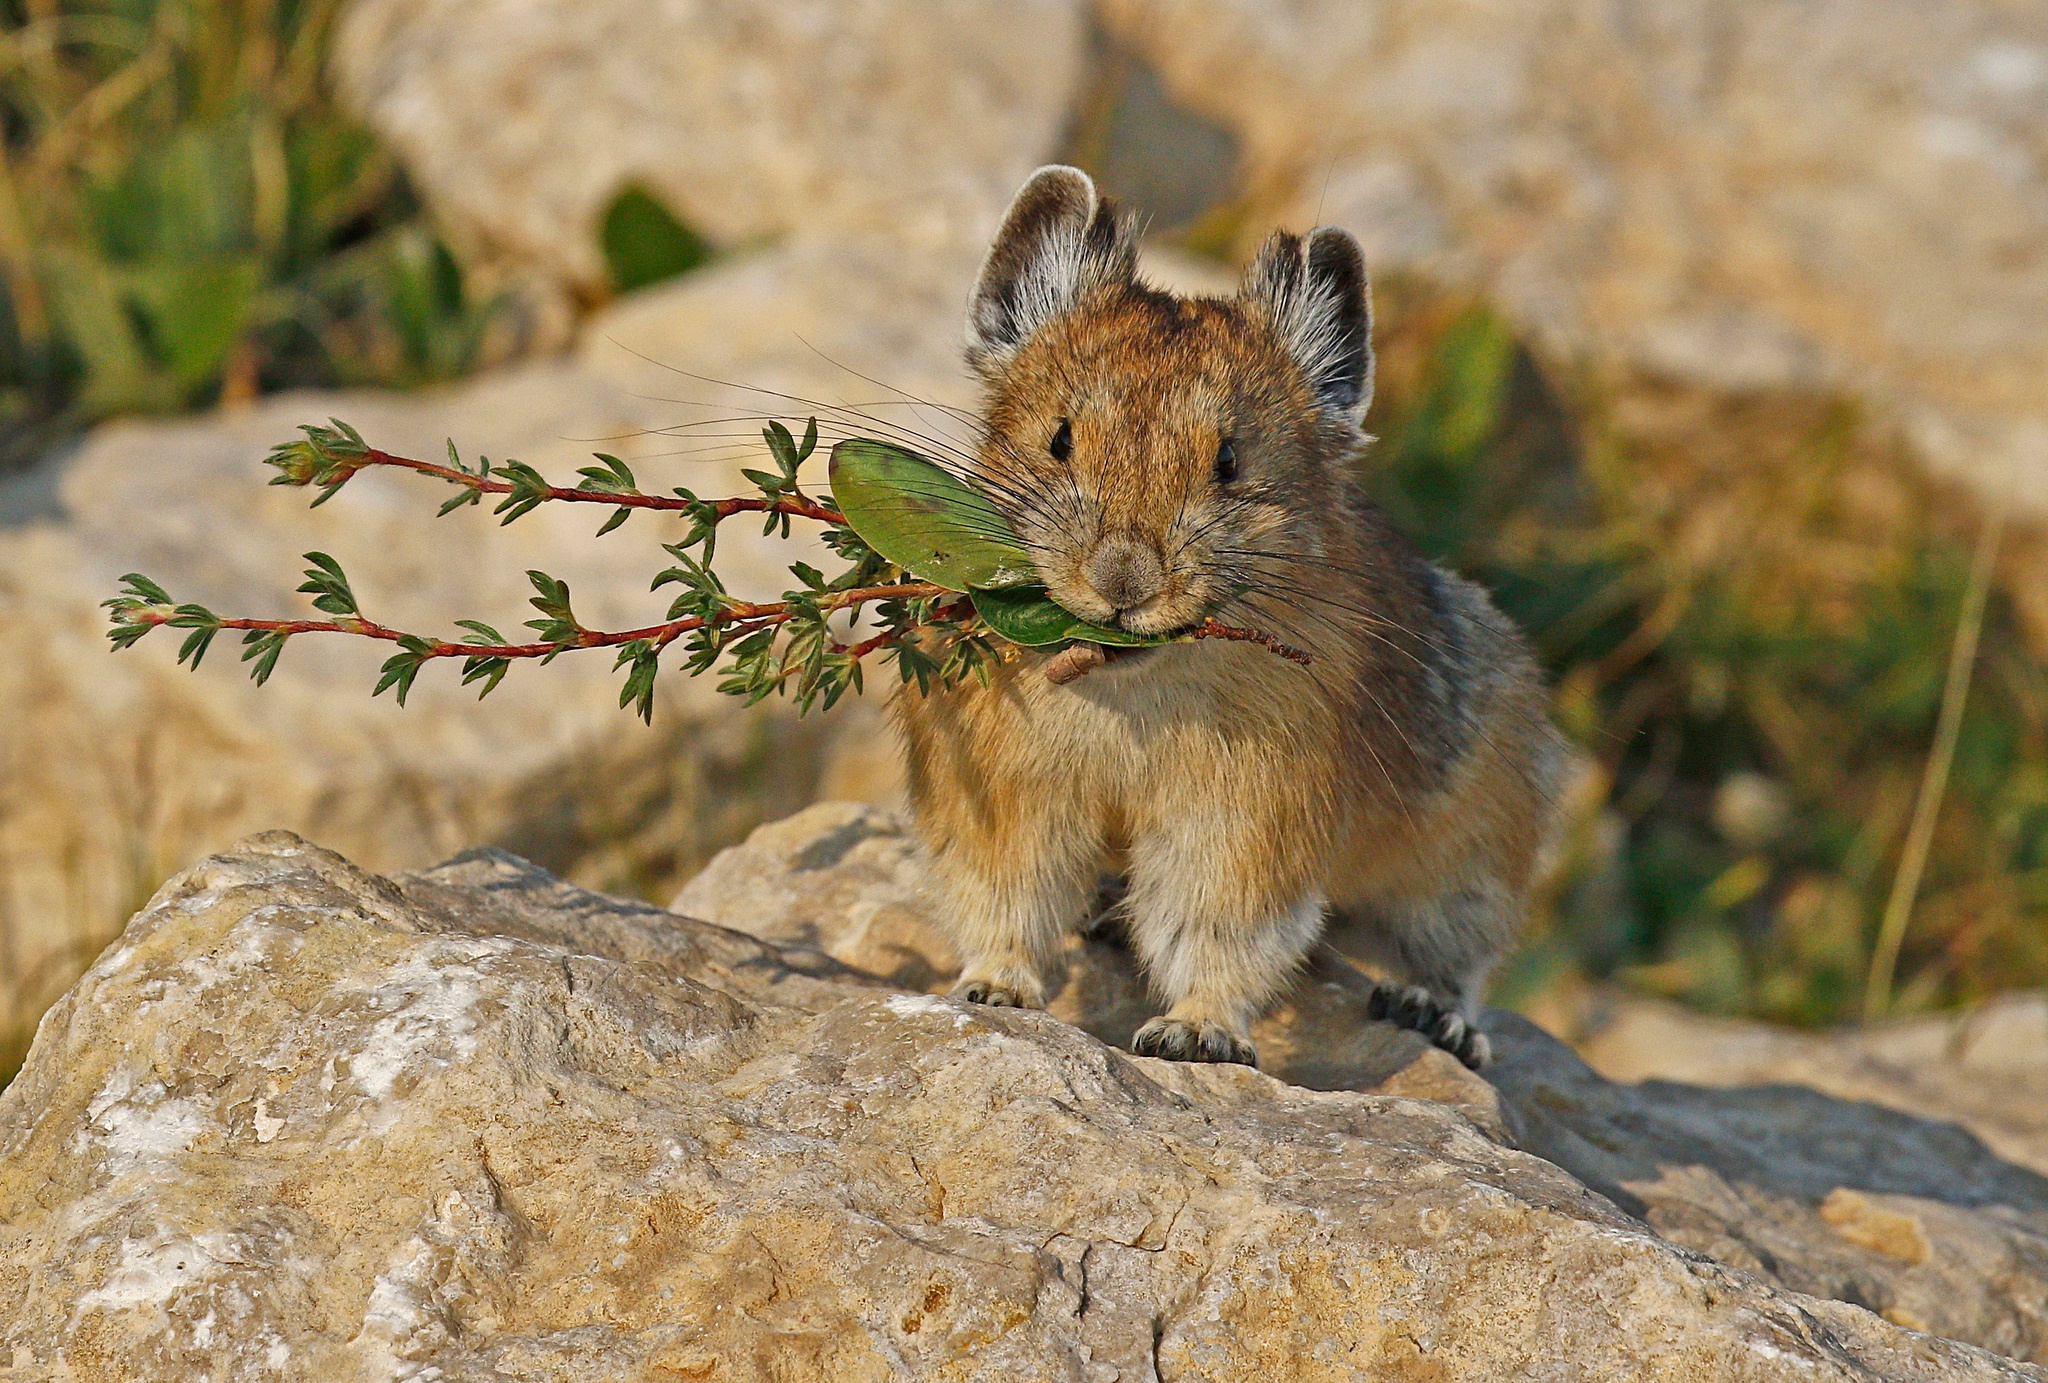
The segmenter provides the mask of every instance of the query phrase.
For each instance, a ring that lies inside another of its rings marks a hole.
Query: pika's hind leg
[[[1477,1026],[1478,1007],[1487,974],[1514,933],[1523,911],[1519,898],[1497,883],[1477,883],[1432,897],[1381,902],[1360,908],[1346,907],[1344,919],[1333,930],[1333,944],[1396,972],[1406,983],[1381,981],[1370,1002],[1370,1015],[1416,1031],[1473,1069],[1483,1068],[1491,1059],[1489,1039]]]

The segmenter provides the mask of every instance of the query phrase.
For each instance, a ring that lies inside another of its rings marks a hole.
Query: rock
[[[2048,1176],[2048,995],[2021,993],[1990,997],[1967,1014],[1901,1020],[1843,1032],[1803,1033],[1756,1023],[1705,1017],[1665,1002],[1606,996],[1589,1019],[1590,1034],[1579,1045],[1590,1064],[1609,1079],[1629,1081],[1660,1079],[1722,1088],[1788,1083],[1811,1087],[1839,1099],[1860,1101],[1956,1123],[1976,1135],[2002,1158]]]
[[[793,0],[767,5],[428,0],[353,0],[339,22],[332,68],[343,95],[396,150],[471,264],[592,294],[607,283],[596,232],[605,208],[628,183],[642,184],[692,226],[722,245],[773,237],[882,233],[905,248],[945,246],[986,234],[1022,177],[1054,151],[1082,70],[1085,19],[1075,0],[952,0],[939,6],[903,0]]]
[[[1097,10],[1110,33],[1154,64],[1178,101],[1227,125],[1241,144],[1246,186],[1302,223],[1314,217],[1360,231],[1377,269],[1406,269],[1495,298],[1555,365],[1638,381],[1677,381],[1718,393],[1848,391],[1903,429],[1935,468],[1990,496],[2012,489],[2021,512],[2048,518],[2048,253],[2048,10],[1987,1],[1917,6],[1878,0],[1665,0],[1621,7],[1595,0],[1465,4],[1271,4],[1263,0],[1101,0]]]
[[[1630,1086],[1604,1079],[1556,1040],[1508,1013],[1488,1016],[1498,1060],[1484,1081],[1410,1035],[1366,1019],[1360,974],[1326,949],[1288,1000],[1253,1030],[1264,1070],[1297,1086],[1425,1096],[1454,1106],[1495,1137],[1550,1160],[1652,1226],[1662,1237],[1794,1291],[1857,1303],[1904,1324],[2030,1360],[2048,1360],[2048,1180],[2042,1167],[1995,1138],[1987,1122],[1950,1125],[1960,1101],[1932,1096],[1931,1082],[1895,1087],[1884,1100],[1880,1073],[1725,1091],[1660,1081]],[[942,992],[958,964],[929,911],[916,852],[897,817],[865,805],[826,802],[761,830],[720,855],[675,898],[674,909],[787,945],[803,945],[898,984]],[[1053,1014],[1120,1046],[1155,1009],[1119,947],[1071,938]],[[2037,1084],[1991,1083],[1987,1065],[1973,1081],[1975,1110],[2038,1129],[2044,1106]],[[1646,1042],[1641,1022],[1616,1028],[1611,1051],[1701,1049],[1699,1041]],[[2047,1034],[2036,1006],[2026,1020],[1989,1019],[2000,1031],[2030,1032],[2036,1081]],[[1978,1049],[2010,1055],[2015,1043],[1987,1040]],[[1926,1049],[1927,1040],[1900,1038],[1895,1045]]]
[[[0,1101],[0,1353],[12,1378],[1076,1378],[2026,1379],[2048,1373],[1967,1345],[1899,1328],[1856,1306],[1799,1295],[1670,1243],[1547,1161],[1489,1139],[1452,1107],[1386,1094],[1306,1091],[1242,1067],[1194,1067],[1128,1057],[1050,1015],[975,1008],[906,992],[822,955],[572,888],[502,852],[480,850],[425,872],[384,879],[281,831],[253,837],[169,882],[44,1021],[24,1072]],[[1829,1213],[1891,1249],[1913,1241],[1885,1205],[1835,1197]],[[872,832],[841,856],[887,879],[886,845]]]

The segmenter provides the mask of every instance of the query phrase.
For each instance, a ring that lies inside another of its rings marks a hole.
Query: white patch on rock
[[[102,1285],[85,1293],[78,1299],[74,1320],[92,1311],[128,1311],[163,1307],[176,1293],[205,1281],[232,1256],[226,1233],[210,1232],[193,1237],[167,1236],[141,1240],[131,1239],[123,1242],[121,1261]],[[210,1334],[212,1314],[195,1329],[195,1340],[202,1329]]]
[[[124,1066],[115,1071],[87,1107],[87,1120],[69,1142],[72,1151],[83,1155],[95,1140],[101,1144],[100,1157],[110,1174],[117,1177],[138,1170],[154,1170],[189,1147],[205,1130],[208,1122],[201,1104],[189,1098],[166,1098],[166,1088],[154,1080],[137,1086],[133,1070]]]
[[[900,1017],[948,1016],[957,1029],[973,1026],[973,1018],[954,1004],[932,995],[899,994],[888,997],[884,1006],[893,1014]]]
[[[504,951],[503,943],[471,943],[409,957],[393,967],[368,995],[372,1008],[392,1010],[371,1026],[360,1049],[349,1057],[350,1074],[358,1087],[373,1100],[383,1101],[408,1067],[423,1063],[445,1068],[468,1060],[476,1051],[474,1007],[482,995],[484,973],[474,962]],[[437,963],[447,956],[452,963]]]

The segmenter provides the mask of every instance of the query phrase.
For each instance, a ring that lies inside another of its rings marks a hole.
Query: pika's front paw
[[[950,996],[971,1003],[995,1007],[1012,1007],[1032,1009],[1043,1008],[1042,1000],[1018,987],[1008,986],[994,981],[978,979],[961,981],[950,992]]]
[[[1482,1070],[1492,1061],[1488,1037],[1428,990],[1422,987],[1381,984],[1375,990],[1368,1004],[1368,1015],[1414,1031],[1455,1057],[1471,1070]]]
[[[1133,1037],[1131,1049],[1135,1054],[1189,1062],[1233,1063],[1256,1067],[1257,1055],[1252,1043],[1215,1022],[1156,1017],[1144,1024]]]

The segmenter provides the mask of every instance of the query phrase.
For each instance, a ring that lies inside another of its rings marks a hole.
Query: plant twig
[[[1254,643],[1288,660],[1304,666],[1312,665],[1314,659],[1311,653],[1283,642],[1272,635],[1255,629],[1225,625],[1211,616],[1189,632],[1194,638],[1217,638]]]
[[[507,524],[548,502],[595,503],[614,510],[597,532],[602,537],[642,508],[687,514],[690,529],[679,541],[661,546],[676,562],[653,580],[653,589],[680,586],[663,622],[626,630],[590,630],[574,616],[568,584],[542,571],[528,571],[539,619],[526,621],[538,638],[516,643],[479,619],[456,620],[470,634],[460,641],[408,632],[366,618],[338,561],[311,551],[301,590],[327,619],[261,619],[223,616],[199,604],[181,603],[147,577],[131,573],[107,606],[115,648],[130,646],[159,626],[186,631],[177,659],[196,668],[222,630],[242,634],[242,658],[258,685],[270,677],[288,640],[303,634],[342,634],[395,644],[372,694],[394,689],[400,705],[426,663],[462,658],[461,680],[488,696],[516,660],[548,661],[565,652],[610,647],[627,673],[619,702],[650,718],[662,653],[681,639],[683,669],[692,675],[720,668],[720,690],[755,700],[793,688],[801,709],[862,689],[862,659],[887,649],[902,675],[922,693],[972,675],[984,678],[998,652],[970,597],[952,588],[917,579],[870,548],[839,508],[804,494],[797,477],[820,440],[815,418],[799,438],[778,421],[762,430],[774,470],[744,470],[757,494],[706,500],[679,486],[668,496],[642,492],[627,462],[600,452],[575,487],[553,485],[529,464],[478,457],[472,467],[450,443],[447,465],[374,449],[350,425],[334,418],[271,450],[272,483],[317,489],[315,507],[333,497],[358,473],[373,466],[408,470],[458,487],[440,514],[496,496],[495,513]],[[821,522],[824,546],[849,565],[833,579],[800,560],[788,568],[802,586],[761,604],[728,594],[713,566],[719,525],[741,512],[767,515],[764,533],[788,537],[793,517]],[[1304,665],[1311,656],[1259,631],[1228,626],[1211,618],[1189,636],[1250,641]],[[878,605],[879,632],[847,643],[830,626],[834,615]]]
[[[520,644],[431,640],[358,617],[330,620],[296,620],[221,618],[213,621],[213,628],[272,633],[288,636],[309,633],[340,633],[398,643],[418,639],[417,656],[423,659],[450,658],[550,659],[565,652],[618,646],[645,641],[660,647],[691,631],[727,624],[766,629],[787,621],[795,614],[790,602],[752,603],[734,601],[712,616],[690,616],[636,629],[620,631],[581,630],[574,638]],[[930,582],[904,582],[840,592],[817,602],[819,608],[834,612],[874,601],[919,599],[957,594]],[[177,608],[146,604],[116,613],[116,625],[153,627],[179,624]],[[886,645],[890,640],[880,636],[835,651],[859,655]]]
[[[608,504],[620,507],[685,512],[707,507],[722,518],[743,512],[769,512],[786,514],[841,525],[846,520],[836,509],[796,492],[772,500],[745,496],[711,500],[647,494],[636,490],[611,491],[544,485],[531,490],[544,500]],[[483,494],[507,496],[522,492],[520,487],[510,482],[490,479],[445,465],[399,456],[373,448],[350,466],[351,470],[374,466],[402,468],[439,478]]]

